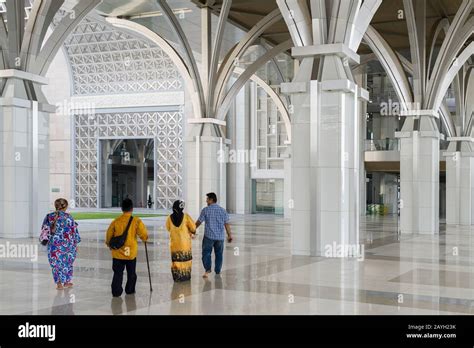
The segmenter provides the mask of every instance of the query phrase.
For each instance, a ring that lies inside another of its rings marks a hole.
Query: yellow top
[[[170,246],[171,252],[186,252],[191,251],[191,237],[190,233],[194,233],[196,230],[196,226],[192,218],[186,213],[184,213],[183,220],[178,228],[173,224],[170,216],[169,215],[166,221],[166,227],[170,234]]]
[[[115,250],[111,250],[113,258],[125,260],[132,260],[136,258],[138,250],[137,234],[143,242],[148,239],[147,229],[139,217],[134,217],[131,223],[125,243],[122,248]],[[119,236],[123,234],[129,221],[131,214],[130,212],[126,212],[111,222],[106,234],[106,246],[112,237]]]

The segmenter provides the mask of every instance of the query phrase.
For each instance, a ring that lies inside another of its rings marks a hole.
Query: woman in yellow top
[[[184,208],[184,202],[179,200],[174,202],[173,207],[173,213],[169,215],[166,221],[166,227],[170,234],[170,247],[172,263],[171,268],[172,275],[175,282],[186,281],[191,279],[192,255],[192,248],[191,239],[195,237],[196,230],[196,226],[192,218],[188,214],[183,212]]]

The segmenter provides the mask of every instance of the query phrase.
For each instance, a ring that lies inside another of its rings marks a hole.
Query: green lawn
[[[71,214],[74,219],[76,220],[97,219],[113,219],[121,215],[121,213],[117,212],[118,213],[110,212],[72,212]],[[133,216],[142,217],[153,217],[164,216],[166,215],[160,214],[140,214],[136,213],[138,214],[133,214]]]

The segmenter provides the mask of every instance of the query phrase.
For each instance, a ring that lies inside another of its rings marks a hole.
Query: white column
[[[198,216],[201,210],[206,204],[206,193],[212,192],[216,193],[218,200],[218,204],[226,209],[226,168],[225,157],[228,150],[229,141],[220,137],[207,135],[202,136],[196,135],[192,135],[187,137],[185,141],[186,151],[185,159],[187,171],[185,192],[186,192],[185,200],[187,204],[187,211],[193,216]]]
[[[211,46],[212,34],[211,11],[209,7],[205,6],[200,9],[201,13],[201,65],[200,74],[203,88],[203,92],[207,99],[208,94],[208,90],[209,80],[208,82],[211,59]]]
[[[359,114],[358,114],[360,146],[359,150],[359,167],[360,171],[359,178],[359,193],[360,201],[359,205],[360,216],[366,216],[366,204],[367,200],[366,193],[366,181],[365,158],[365,150],[366,130],[367,120],[366,122],[367,105],[367,101],[362,100],[359,104]],[[367,87],[367,75],[364,69],[365,72],[354,75],[354,78],[358,86],[365,88]]]
[[[247,214],[251,213],[251,189],[250,166],[254,164],[252,162],[256,157],[251,153],[250,140],[250,95],[249,86],[247,83],[243,89],[237,94],[234,106],[227,117],[227,138],[231,139],[231,144],[229,148],[229,160],[227,166],[227,207],[229,212],[240,214]]]
[[[326,248],[335,245],[357,245],[359,241],[359,143],[359,132],[357,90],[357,86],[352,83],[352,91],[337,88],[335,82],[333,87],[325,87],[325,83],[311,81],[311,113],[316,122],[311,124],[312,129],[311,142],[311,175],[312,181],[311,194],[316,196],[316,212],[312,211],[312,228],[316,227],[317,239],[316,255],[324,255]]]
[[[145,154],[146,146],[145,142],[141,141],[137,141],[137,152],[136,175],[136,190],[137,202],[135,202],[136,206],[144,208],[147,202],[146,192],[147,182],[146,177],[147,179],[147,167],[145,164]]]
[[[104,186],[104,207],[107,208],[111,208],[112,206],[112,194],[113,190],[112,177],[112,159],[106,159],[106,164],[104,168],[106,172],[104,176],[105,181]]]
[[[28,100],[24,88],[25,82],[18,77],[7,78],[4,94],[0,99],[0,218],[0,237],[9,238],[19,238],[37,236],[42,220],[47,212],[52,209],[49,203],[50,192],[49,179],[49,148],[48,133],[49,113],[55,112],[55,108],[43,102],[33,102]]]
[[[292,153],[291,164],[291,198],[288,203],[291,210],[291,246],[293,255],[310,255],[315,254],[315,231],[314,226],[311,226],[311,215],[316,212],[312,209],[315,203],[311,198],[314,198],[310,191],[311,182],[310,161],[310,141],[312,128],[310,125],[311,119],[309,83],[282,83],[281,88],[282,92],[291,95],[291,101],[290,109],[291,118],[292,140],[291,149]]]
[[[474,222],[474,158],[474,152],[460,152],[461,171],[460,194],[460,225],[472,225]]]
[[[303,255],[319,255],[324,256],[326,248],[335,245],[359,245],[359,179],[360,153],[359,110],[358,101],[360,88],[349,79],[337,78],[343,64],[342,59],[334,55],[324,56],[323,81],[298,82],[282,85],[282,92],[291,94],[292,154],[291,162],[292,226],[292,254]]]
[[[290,203],[292,199],[292,190],[291,192],[292,184],[292,166],[291,149],[291,145],[288,145],[286,152],[281,156],[284,157],[284,196],[283,194],[284,200],[283,204],[284,212],[284,218],[291,218],[292,214],[292,207]]]
[[[111,141],[104,141],[102,147],[102,156],[101,160],[102,176],[102,183],[101,188],[102,192],[101,196],[101,207],[108,208],[112,207],[112,159],[108,157],[112,156]]]
[[[432,110],[415,110],[404,114],[408,117],[418,115],[420,124],[419,130],[411,130],[413,120],[407,119],[402,131],[395,134],[401,139],[400,164],[400,229],[402,233],[437,234],[439,230],[439,144],[440,136],[431,119],[434,114]]]
[[[446,157],[446,223],[452,225],[470,225],[474,223],[474,153],[471,148],[470,139],[459,144],[457,141],[452,141],[449,146],[447,151],[442,154]]]

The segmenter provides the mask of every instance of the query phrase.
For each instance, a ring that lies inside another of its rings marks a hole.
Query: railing
[[[394,139],[386,138],[388,139],[370,140],[365,140],[365,151],[400,151],[400,143],[399,139]],[[447,150],[448,146],[450,142],[446,140],[440,140],[440,150]]]
[[[370,140],[366,140],[365,145],[365,151],[400,151],[400,144],[399,139],[394,139],[386,138],[388,139]]]

